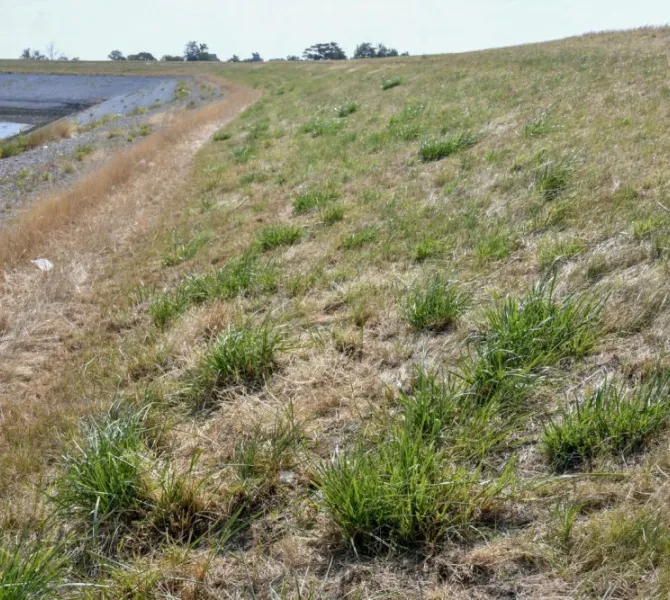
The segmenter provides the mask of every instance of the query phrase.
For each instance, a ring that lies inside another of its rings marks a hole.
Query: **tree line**
[[[25,48],[22,52],[19,58],[25,60],[35,60],[44,61],[48,60],[69,61],[79,61],[78,57],[69,58],[62,52],[58,50],[54,42],[50,42],[46,47],[44,53],[37,49]]]
[[[314,44],[303,51],[302,56],[290,55],[286,58],[275,58],[270,61],[289,61],[348,60],[347,55],[338,43],[334,42]],[[210,52],[207,44],[189,41],[181,54],[169,55],[163,55],[159,60],[168,61],[190,62],[197,61],[220,61],[216,54]],[[380,43],[376,45],[368,42],[357,44],[352,59],[363,59],[385,58],[401,56],[409,56],[408,51],[401,54],[395,49]],[[79,61],[78,56],[70,59],[57,48],[52,41],[46,48],[44,53],[36,49],[25,48],[19,58],[26,60],[66,60]],[[157,61],[156,57],[150,52],[144,51],[133,54],[125,55],[117,49],[110,52],[108,59],[114,61],[137,61],[150,62]],[[234,55],[226,62],[237,63],[243,62],[254,63],[265,62],[260,53],[254,52],[251,57],[242,59],[238,55]]]
[[[270,61],[295,61],[306,60],[310,61],[325,60],[347,60],[347,55],[338,43],[333,42],[315,44],[303,50],[302,57],[290,54],[286,59],[280,58],[270,59]],[[161,57],[160,61],[219,61],[217,55],[209,52],[208,45],[199,43],[195,41],[189,41],[181,55],[165,55]],[[364,59],[385,58],[401,56],[409,56],[409,52],[399,53],[395,48],[391,48],[381,43],[375,45],[366,41],[356,46],[352,59]],[[113,50],[108,56],[109,60],[120,61],[157,61],[151,52],[140,52],[136,54],[130,54],[126,57],[120,50]],[[254,52],[250,58],[241,59],[236,53],[226,62],[237,63],[245,62],[252,63],[265,62],[260,53]]]

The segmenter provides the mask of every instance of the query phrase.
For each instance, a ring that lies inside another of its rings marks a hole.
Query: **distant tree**
[[[287,61],[300,61],[301,59],[299,56],[295,55],[290,55],[287,57]]]
[[[125,61],[126,59],[122,52],[119,50],[112,50],[108,56],[108,59],[114,61]]]
[[[156,59],[151,53],[147,52],[141,52],[137,54],[128,55],[127,60],[132,61],[136,61],[149,62],[156,61]]]
[[[80,57],[74,57],[69,60],[72,62],[78,62],[80,61]]]
[[[238,55],[236,55],[234,54],[227,62],[233,63],[237,63],[241,62],[241,60]]]
[[[369,43],[365,42],[358,45],[355,50],[354,54],[354,58],[359,59],[384,58],[395,57],[399,55],[397,50],[393,48],[389,48],[380,42],[376,47]]]
[[[47,45],[45,49],[46,51],[46,55],[49,60],[67,60],[67,59],[56,46],[54,41],[50,41]]]
[[[191,41],[186,44],[184,51],[184,57],[186,61],[207,61],[218,60],[215,54],[211,54],[209,53],[207,44],[200,44],[195,41]]]
[[[402,53],[401,54],[400,56],[406,57],[410,56],[410,53],[407,51],[406,51]]]
[[[307,60],[346,60],[347,58],[346,54],[338,44],[334,42],[322,43],[316,44],[304,50],[303,57]]]
[[[32,50],[29,48],[24,49],[19,58],[23,60],[48,60],[48,57],[37,50]]]
[[[243,60],[242,62],[251,63],[259,63],[264,62],[264,60],[259,53],[255,52],[253,52],[251,57]]]
[[[160,60],[166,62],[181,62],[185,61],[183,56],[175,55],[163,55]]]
[[[354,52],[353,59],[365,59],[376,58],[376,51],[374,47],[371,43],[366,42],[358,45]]]
[[[383,58],[396,57],[398,56],[398,52],[396,49],[387,47],[383,44],[380,43],[376,50],[377,58]]]

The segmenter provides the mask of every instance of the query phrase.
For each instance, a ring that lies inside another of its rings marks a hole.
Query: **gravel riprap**
[[[0,74],[0,113],[9,101],[10,90],[15,90],[14,107],[24,96],[28,86],[19,84],[22,78],[33,81],[47,80],[53,92],[51,101],[41,91],[31,102],[42,102],[41,109],[49,104],[62,106],[64,102],[88,103],[99,94],[101,102],[65,118],[73,124],[73,133],[71,137],[52,142],[16,156],[0,159],[0,221],[13,216],[17,208],[44,193],[68,186],[108,158],[110,153],[127,145],[144,136],[161,129],[161,113],[198,107],[221,96],[220,90],[196,79],[173,79],[142,77],[118,77],[43,75],[12,75]],[[106,99],[100,94],[117,92],[121,94]],[[71,85],[71,89],[60,90],[58,80],[64,89]],[[94,86],[87,90],[86,82]]]

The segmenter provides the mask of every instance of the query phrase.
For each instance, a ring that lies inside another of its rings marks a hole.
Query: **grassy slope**
[[[646,425],[639,446],[610,445],[613,429],[586,429],[596,449],[567,476],[555,472],[540,444],[543,422],[583,398],[607,376],[632,389],[666,367],[669,217],[667,208],[670,90],[666,82],[668,30],[649,30],[465,55],[332,64],[268,64],[260,66],[207,66],[212,72],[263,89],[264,97],[199,155],[190,202],[133,256],[116,264],[110,278],[117,283],[98,300],[109,309],[118,334],[81,333],[93,349],[80,356],[88,377],[81,382],[73,366],[54,389],[56,399],[73,394],[124,399],[136,407],[148,406],[150,423],[169,421],[168,430],[131,445],[132,456],[141,455],[135,500],[108,519],[115,525],[102,552],[115,558],[100,569],[101,557],[76,555],[64,571],[70,580],[90,577],[109,586],[107,597],[516,597],[666,597],[669,589],[670,507],[667,502],[666,388],[653,388],[662,418]],[[472,333],[489,331],[485,312],[499,296],[523,297],[529,286],[554,274],[556,304],[594,294],[605,310],[581,350],[572,343],[580,315],[550,322],[569,344],[538,350],[548,332],[539,323],[519,324],[518,361],[504,365],[505,382],[521,381],[493,397],[475,396],[473,380],[460,385],[466,399],[483,403],[489,411],[471,415],[455,395],[440,391],[442,420],[430,435],[407,426],[418,392],[399,406],[396,387],[409,388],[414,365],[453,371],[473,365],[485,346]],[[324,463],[345,450],[367,469],[359,484],[368,483],[387,468],[394,473],[359,492],[381,502],[367,522],[359,510],[346,524],[339,510],[352,498]],[[459,297],[445,308],[437,301],[438,325],[418,330],[409,323],[407,297],[437,272],[456,283]],[[65,483],[61,482],[62,523],[95,549],[84,500]],[[238,268],[234,287],[229,273],[198,281],[198,296],[181,283],[186,275],[208,275],[252,249],[258,254]],[[424,141],[472,139],[442,161],[422,162],[419,152]],[[6,459],[7,472],[51,472],[37,460],[14,466]],[[465,491],[456,508],[442,492],[458,479]],[[408,491],[416,469],[425,465],[421,498]],[[260,325],[279,328],[277,347],[257,335]],[[334,110],[355,102],[357,109],[341,119]],[[383,91],[382,80],[396,77],[402,85]],[[5,516],[4,529],[15,530],[22,525]],[[234,326],[240,342],[226,345]],[[271,229],[279,223],[303,230]],[[394,500],[412,494],[408,505]]]

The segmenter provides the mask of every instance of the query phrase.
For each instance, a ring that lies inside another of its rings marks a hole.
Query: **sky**
[[[257,51],[266,59],[302,53],[304,48],[316,42],[337,41],[350,56],[359,42],[383,43],[414,55],[459,52],[555,39],[588,32],[670,23],[670,5],[667,0],[358,0],[235,0],[151,0],[0,0],[0,58],[16,58],[24,47],[43,49],[52,40],[64,54],[87,60],[104,60],[111,50],[118,49],[125,53],[152,52],[157,58],[164,54],[181,54],[186,41],[192,40],[207,43],[211,51],[226,59],[235,54],[244,58]]]

